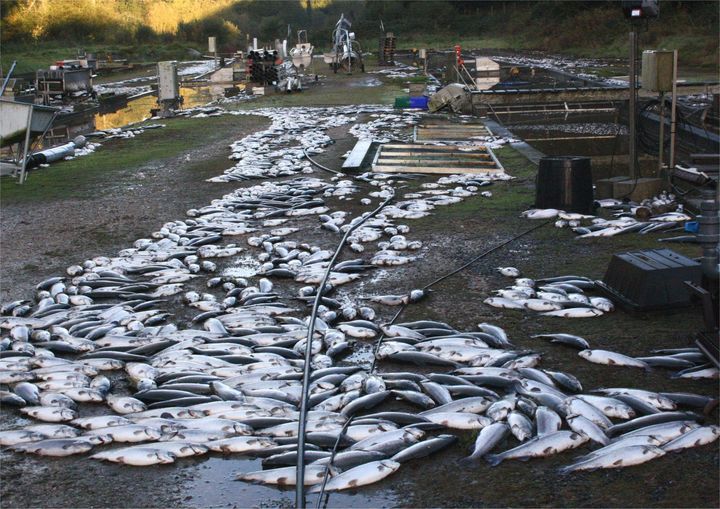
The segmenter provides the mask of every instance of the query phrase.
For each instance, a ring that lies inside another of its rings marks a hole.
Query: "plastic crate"
[[[409,97],[409,107],[419,109],[428,109],[428,97],[424,96],[419,97]]]
[[[635,311],[645,311],[667,309],[691,305],[691,295],[685,281],[690,281],[699,285],[701,281],[701,264],[669,249],[655,249],[614,254],[603,279],[596,282],[598,287],[623,307]]]

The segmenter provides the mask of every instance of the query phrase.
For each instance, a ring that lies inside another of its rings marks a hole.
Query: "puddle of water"
[[[235,476],[240,473],[262,470],[261,459],[211,457],[198,467],[193,479],[184,489],[186,503],[196,507],[294,507],[295,488],[279,488],[272,486],[257,485],[235,480]],[[399,504],[397,498],[391,490],[381,488],[392,484],[392,476],[386,480],[375,485],[364,488],[360,491],[352,490],[331,495],[328,507],[364,508],[369,507],[395,507]],[[310,493],[307,497],[307,507],[317,506],[317,495]]]
[[[127,106],[114,112],[95,115],[95,128],[99,130],[104,130],[114,128],[118,128],[150,118],[150,110],[157,107],[157,99],[155,95],[149,95],[128,102]],[[184,99],[182,108],[186,109],[204,105],[213,100],[223,97],[224,87],[229,85],[221,86],[195,87],[181,87],[180,92]]]
[[[360,80],[350,82],[348,85],[351,87],[377,87],[382,85],[382,81],[377,78],[372,77],[368,77]]]

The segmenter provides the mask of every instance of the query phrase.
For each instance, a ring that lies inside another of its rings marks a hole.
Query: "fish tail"
[[[477,466],[479,458],[471,455],[457,460],[457,464],[463,467],[468,468],[474,467]]]
[[[486,455],[485,458],[488,463],[493,467],[499,465],[503,460],[503,459],[500,455],[496,455],[490,454],[492,455]]]
[[[574,470],[574,465],[568,465],[558,469],[558,473],[561,475],[566,475],[570,473]]]

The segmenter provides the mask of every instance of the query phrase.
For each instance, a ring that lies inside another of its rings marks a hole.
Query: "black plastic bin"
[[[591,161],[589,157],[571,156],[554,156],[552,157],[544,157],[540,160],[536,185],[536,201],[535,206],[542,209],[551,208],[586,214],[593,213],[593,195]]]

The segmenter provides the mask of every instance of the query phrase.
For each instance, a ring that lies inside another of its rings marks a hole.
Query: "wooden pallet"
[[[398,173],[477,174],[497,173],[504,172],[504,169],[489,147],[478,145],[458,147],[459,146],[441,146],[417,144],[386,144],[380,146],[373,162],[373,172]]]

